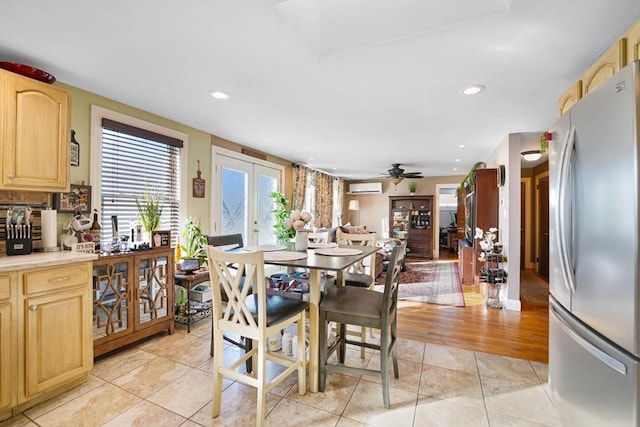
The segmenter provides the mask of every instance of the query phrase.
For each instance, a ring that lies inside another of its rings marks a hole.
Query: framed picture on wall
[[[91,213],[91,186],[71,184],[69,192],[61,193],[54,193],[53,198],[53,206],[58,212],[67,213]]]

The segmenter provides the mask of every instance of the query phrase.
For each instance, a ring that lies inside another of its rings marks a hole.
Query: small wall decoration
[[[197,162],[198,164],[197,177],[193,179],[193,192],[192,194],[194,198],[204,198],[205,196],[205,180],[201,178],[200,163],[199,159]]]
[[[171,230],[156,230],[151,232],[151,242],[152,248],[163,247],[169,247],[171,244]]]
[[[76,141],[75,136],[76,133],[75,130],[71,129],[71,141],[70,162],[71,166],[79,166],[80,150],[80,144]]]
[[[70,191],[65,193],[54,193],[53,198],[53,203],[54,207],[58,212],[69,213],[91,213],[91,186],[71,184],[70,187]]]

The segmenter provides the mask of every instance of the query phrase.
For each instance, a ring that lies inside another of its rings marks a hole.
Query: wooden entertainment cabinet
[[[149,336],[166,330],[171,335],[174,331],[174,286],[173,251],[169,248],[159,248],[149,250],[106,255],[101,255],[93,264],[93,322],[94,358]]]
[[[431,259],[433,254],[432,243],[433,238],[432,227],[432,216],[433,196],[389,196],[389,233],[390,237],[407,241],[407,254],[411,256],[420,257]]]

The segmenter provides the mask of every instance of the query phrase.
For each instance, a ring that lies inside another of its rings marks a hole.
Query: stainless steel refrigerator
[[[640,78],[639,61],[634,61],[575,104],[558,122],[553,129],[553,139],[549,144],[550,204],[550,281],[549,386],[563,426],[640,426],[639,404],[640,398],[640,224]]]

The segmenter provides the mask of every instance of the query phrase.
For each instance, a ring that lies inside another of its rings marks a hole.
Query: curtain
[[[332,226],[333,214],[333,177],[324,173],[316,172],[315,187],[315,205],[314,226],[321,228],[329,228]]]
[[[336,196],[336,204],[334,207],[334,224],[339,226],[343,225],[342,218],[344,194],[345,194],[345,187],[346,187],[344,179],[340,178],[335,178]]]
[[[293,210],[302,211],[304,207],[306,189],[307,185],[307,177],[309,170],[303,166],[297,165],[294,169],[294,184],[292,202],[291,209]]]

